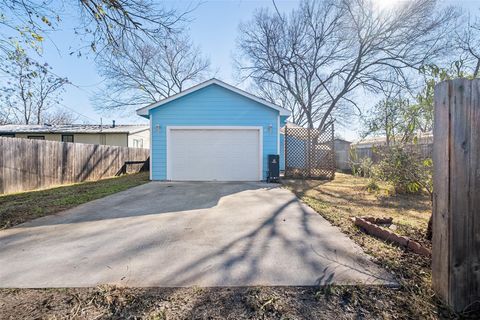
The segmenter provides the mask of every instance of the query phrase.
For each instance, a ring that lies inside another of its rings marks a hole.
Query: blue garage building
[[[265,180],[267,176],[267,159],[270,154],[284,155],[279,131],[290,115],[290,111],[217,79],[211,79],[173,96],[137,110],[137,114],[150,119],[151,145],[150,166],[151,180],[206,181],[256,181]]]

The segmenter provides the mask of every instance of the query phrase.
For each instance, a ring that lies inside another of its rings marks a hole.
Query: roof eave
[[[291,112],[284,108],[264,100],[243,90],[219,80],[214,78],[211,79],[190,88],[182,92],[176,94],[167,98],[136,110],[137,115],[147,118],[149,118],[149,110],[153,109],[169,102],[175,100],[195,91],[199,90],[212,84],[216,84],[222,87],[230,90],[237,93],[266,106],[279,111],[281,116],[290,116]]]

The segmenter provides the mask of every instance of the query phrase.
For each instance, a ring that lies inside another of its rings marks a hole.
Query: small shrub
[[[379,185],[377,184],[376,180],[373,179],[372,178],[366,186],[366,190],[371,193],[378,192],[380,189]]]
[[[364,177],[372,177],[373,175],[373,163],[371,159],[369,158],[362,158],[357,161],[353,162],[351,166],[353,175]]]
[[[391,183],[397,193],[416,193],[420,192],[424,189],[431,194],[432,188],[432,159],[423,159],[416,153],[411,150],[406,151],[405,149],[400,146],[396,146],[384,150],[383,152],[382,159],[376,168],[375,176],[380,179]]]

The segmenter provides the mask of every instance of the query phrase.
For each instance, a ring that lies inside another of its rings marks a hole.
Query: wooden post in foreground
[[[439,83],[435,88],[435,116],[433,156],[434,174],[432,268],[432,279],[433,287],[437,295],[457,312],[480,308],[480,80],[458,79]]]

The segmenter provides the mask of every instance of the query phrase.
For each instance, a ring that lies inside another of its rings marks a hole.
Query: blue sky
[[[238,32],[238,26],[241,22],[248,21],[256,9],[264,7],[273,8],[271,0],[259,1],[234,0],[212,1],[206,1],[202,2],[190,15],[189,31],[193,40],[210,59],[212,64],[212,70],[217,72],[215,76],[232,84],[236,84],[233,72],[232,56],[235,52],[235,42]],[[69,46],[78,47],[79,41],[72,35],[75,17],[71,17],[71,23],[68,17],[62,22],[62,30],[50,34],[44,45],[43,59],[49,63],[57,75],[68,77],[73,85],[68,87],[63,97],[63,107],[78,113],[78,122],[100,123],[100,118],[103,118],[103,123],[109,123],[114,119],[119,123],[144,123],[144,119],[134,114],[128,117],[120,117],[115,114],[102,114],[93,108],[90,99],[95,90],[102,82],[96,71],[96,66],[91,55],[79,57],[69,55]],[[353,139],[357,137],[356,130],[357,125],[353,118],[350,128],[336,128],[337,132],[342,136],[348,139]],[[298,1],[285,1],[277,0],[277,6],[281,12],[289,12],[298,5]],[[164,1],[166,6],[181,9],[190,7],[197,2],[193,1]],[[480,8],[480,0],[458,1],[468,9]],[[445,1],[446,4],[456,3],[456,1]],[[377,0],[389,2],[396,0]]]
[[[69,54],[71,47],[78,47],[80,41],[73,36],[74,17],[67,17],[63,19],[62,30],[50,33],[43,47],[43,57],[39,60],[45,60],[51,65],[55,74],[68,77],[73,85],[68,87],[63,97],[63,106],[79,113],[78,121],[97,122],[102,118],[104,123],[110,122],[114,119],[119,123],[143,123],[144,119],[133,114],[129,117],[121,117],[112,113],[100,113],[92,107],[91,98],[96,87],[102,84],[102,80],[97,73],[93,55],[85,55],[81,57]],[[233,1],[204,1],[190,14],[189,31],[194,42],[199,45],[203,53],[210,58],[215,76],[230,83],[235,84],[234,77],[232,77],[232,56],[234,52],[238,26],[240,22],[245,21],[251,17],[255,9],[262,7],[272,7],[272,1]],[[182,10],[191,7],[196,2],[188,1],[166,1],[164,5]],[[280,10],[290,10],[297,5],[297,1],[280,1],[277,5]],[[71,22],[67,21],[71,18]]]

